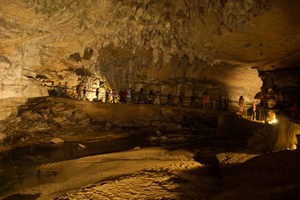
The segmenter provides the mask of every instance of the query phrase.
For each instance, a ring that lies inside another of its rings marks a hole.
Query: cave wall
[[[276,141],[274,146],[274,150],[289,149],[296,149],[299,142],[297,139],[297,135],[300,135],[300,125],[295,121],[291,120],[288,118],[284,116],[279,116],[279,121],[274,130],[273,137],[275,138],[274,141]]]
[[[13,63],[5,57],[4,56],[0,56],[0,81],[1,87],[0,92],[1,98],[22,97],[28,98],[32,97],[41,96],[47,96],[48,94],[46,88],[42,87],[41,83],[28,74],[25,69],[21,68],[23,66],[18,63]]]
[[[249,66],[240,66],[224,63],[220,63],[212,66],[205,62],[195,58],[192,63],[187,57],[183,58],[174,57],[167,63],[160,62],[154,63],[150,57],[146,55],[142,56],[127,57],[122,59],[115,58],[114,55],[123,53],[113,51],[110,49],[106,49],[99,52],[98,63],[100,72],[111,84],[117,88],[132,88],[138,91],[142,86],[147,90],[159,91],[165,95],[172,91],[176,96],[183,92],[187,98],[195,94],[200,98],[204,92],[208,93],[211,97],[216,99],[221,95],[227,95],[231,99],[237,101],[240,95],[244,95],[247,102],[252,102],[256,91],[259,91],[262,84],[261,80],[256,69],[253,69]]]
[[[243,94],[247,102],[252,102],[255,94],[259,92],[262,82],[258,76],[256,69],[265,70],[273,70],[279,67],[295,67],[299,57],[300,31],[297,19],[300,6],[299,1],[289,0],[285,1],[267,0],[256,1],[214,0],[191,1],[187,0],[164,1],[146,0],[121,1],[107,0],[61,0],[55,1],[15,0],[1,2],[0,11],[0,61],[1,71],[0,80],[1,84],[0,93],[0,98],[45,96],[48,92],[41,86],[67,82],[71,93],[78,83],[83,82],[89,90],[94,91],[101,81],[106,81],[106,87],[117,89],[131,87],[137,89],[143,86],[149,89],[160,90],[165,94],[172,90],[175,94],[185,90],[186,96],[190,96],[193,92],[200,96],[205,91],[210,93],[213,97],[225,94],[235,101]],[[295,77],[292,72],[288,76]],[[90,99],[94,98],[91,92]],[[280,75],[276,79],[281,80]]]
[[[239,138],[247,140],[247,147],[250,149],[261,152],[269,152],[282,150],[286,149],[293,150],[297,149],[299,145],[300,126],[298,122],[286,116],[281,113],[277,113],[277,123],[272,124],[266,123],[262,123],[258,121],[253,121],[239,118],[235,115],[231,113],[219,113],[218,122],[218,129],[217,131],[219,135],[224,135],[229,136],[235,138]]]

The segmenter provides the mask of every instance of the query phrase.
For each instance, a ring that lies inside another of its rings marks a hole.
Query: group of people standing
[[[241,115],[245,112],[247,108],[245,104],[245,101],[243,96],[240,96],[238,100],[238,104],[239,106],[238,111],[240,114]],[[251,120],[256,120],[257,116],[257,109],[256,102],[253,102],[251,106]]]
[[[161,92],[152,90],[147,91],[142,87],[137,91],[131,88],[127,89],[123,88],[118,92],[114,89],[106,89],[105,94],[103,90],[98,87],[92,91],[87,89],[87,87],[83,84],[78,84],[75,88],[71,89],[76,91],[75,97],[72,93],[68,94],[68,85],[67,81],[63,87],[60,81],[57,86],[52,86],[55,88],[50,92],[53,96],[74,98],[78,100],[91,100],[87,97],[93,96],[93,101],[101,101],[107,103],[124,103],[147,104],[160,104],[162,103],[169,106],[187,106],[195,108],[200,108],[210,110],[228,110],[229,100],[227,96],[223,95],[216,99],[212,99],[208,93],[204,92],[200,98],[194,93],[189,97],[185,96],[183,91],[177,96],[171,91],[167,94],[161,94]],[[87,94],[92,92],[94,95]],[[176,100],[174,99],[179,98]]]
[[[65,83],[63,86],[61,82],[59,82],[57,86],[53,86],[54,84],[53,82],[52,84],[49,91],[49,95],[61,97],[66,97],[64,98],[68,97],[68,91],[67,93],[68,87],[68,82],[65,82]]]
[[[148,104],[161,104],[164,98],[163,104],[170,106],[175,106],[173,105],[182,106],[189,106],[195,108],[200,108],[210,110],[228,110],[228,106],[230,101],[226,95],[222,95],[217,99],[211,99],[209,93],[203,93],[202,97],[198,98],[195,94],[190,97],[185,97],[183,92],[180,92],[178,96],[175,96],[171,90],[167,95],[162,94],[158,91],[150,90],[148,93],[143,87],[138,91],[133,90],[135,89],[129,88],[128,90],[123,88],[118,93],[113,89],[107,89],[105,93],[105,103],[125,103]],[[186,99],[190,100],[189,105],[185,104]],[[176,104],[175,102],[175,98],[178,98]],[[97,89],[96,91],[96,97],[97,95]]]
[[[76,86],[76,95],[77,93],[76,99],[81,100],[85,100],[87,99],[86,95],[87,91],[86,86],[84,86],[80,84]],[[98,95],[99,93],[99,88],[98,90]],[[97,94],[97,91],[96,92]]]
[[[114,88],[113,90],[107,89],[105,92],[105,103],[118,103],[116,102],[123,103],[129,103],[148,104],[160,104],[160,93],[158,90],[155,94],[153,90],[152,90],[147,94],[143,87],[142,89],[141,87],[140,91],[136,92],[134,89],[130,88],[128,90],[124,88],[123,88],[117,93]]]
[[[100,94],[105,92],[99,90],[105,88],[99,84],[95,91],[89,91],[83,82],[73,88],[68,88],[68,82],[64,82],[64,86],[61,81],[55,87],[53,81],[49,91],[49,95],[67,98],[74,98],[78,100],[91,100],[87,97],[94,96],[93,101],[101,101],[107,103],[125,103],[148,104],[160,104],[162,103],[169,106],[187,106],[195,108],[199,108],[209,110],[228,110],[230,101],[226,95],[221,95],[217,98],[211,98],[208,92],[204,92],[200,97],[194,93],[190,97],[185,97],[184,91],[181,91],[178,96],[175,96],[172,91],[167,94],[163,94],[159,91],[149,90],[148,92],[142,87],[137,91],[131,88],[127,89],[123,88],[118,92],[114,89],[106,89],[105,94]],[[245,105],[245,101],[243,96],[240,96],[238,100],[238,113],[241,115],[250,113],[251,119],[253,120],[260,119],[258,120],[264,119],[268,116],[267,112],[271,109],[277,109],[295,118],[299,118],[300,109],[297,100],[287,101],[286,98],[281,98],[275,95],[274,91],[270,88],[264,93],[263,91],[257,98],[261,100],[258,105],[255,101],[250,105]],[[76,91],[75,96],[70,90]],[[95,95],[87,95],[92,92]]]

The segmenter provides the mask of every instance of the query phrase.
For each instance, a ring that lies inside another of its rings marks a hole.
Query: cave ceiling
[[[212,0],[194,1],[190,0],[162,1],[149,0],[145,1],[100,1],[92,0],[82,1],[78,0],[56,1],[14,0],[2,2],[0,16],[1,24],[0,28],[1,32],[0,38],[1,43],[0,54],[11,53],[20,45],[32,44],[31,48],[38,48],[40,60],[46,63],[52,61],[59,61],[74,52],[82,52],[84,47],[90,46],[97,49],[111,45],[117,48],[125,48],[121,55],[135,54],[139,51],[148,51],[153,54],[154,59],[158,59],[155,52],[170,57],[178,55],[187,55],[192,61],[195,57],[206,61],[212,64],[222,62],[238,64],[249,64],[263,68],[294,67],[299,61],[300,31],[299,14],[300,2],[295,0],[280,1],[272,0],[264,0],[258,1],[250,0],[240,1]]]

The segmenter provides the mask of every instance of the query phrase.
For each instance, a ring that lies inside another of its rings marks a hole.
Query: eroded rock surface
[[[5,150],[21,146],[44,143],[51,143],[54,138],[59,138],[66,141],[76,141],[93,139],[96,140],[104,140],[127,137],[130,135],[148,135],[150,144],[176,144],[199,140],[204,137],[216,135],[218,119],[218,114],[214,112],[197,109],[155,105],[141,105],[133,104],[127,105],[96,102],[75,101],[70,99],[63,98],[43,97],[30,99],[26,104],[21,106],[16,114],[4,120],[0,124],[1,135],[0,140],[0,150]]]
[[[275,1],[270,0],[256,1],[250,0],[238,2],[232,0],[194,1],[128,1],[96,0],[56,1],[14,0],[2,2],[0,10],[1,29],[0,44],[1,86],[0,90],[1,98],[43,96],[48,94],[42,85],[48,85],[67,82],[70,88],[74,88],[77,84],[83,82],[91,92],[97,87],[100,81],[107,81],[107,88],[114,88],[118,91],[121,87],[138,89],[143,86],[149,89],[158,90],[165,94],[172,90],[177,95],[183,90],[188,97],[194,93],[201,94],[208,91],[213,97],[225,94],[235,101],[242,94],[250,103],[256,93],[260,91],[262,83],[255,68],[265,70],[286,67],[297,67],[299,62],[299,17],[298,12],[300,5],[299,1]],[[287,79],[294,74],[288,72]],[[91,93],[90,100],[94,98]]]

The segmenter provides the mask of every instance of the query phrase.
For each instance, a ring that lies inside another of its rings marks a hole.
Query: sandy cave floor
[[[221,138],[208,140],[202,143],[147,147],[136,147],[131,150],[84,157],[70,160],[49,163],[38,166],[39,178],[43,184],[20,190],[2,199],[37,199],[46,200],[55,199],[59,200],[64,199],[76,200],[91,199],[209,199],[217,200],[222,199],[265,199],[298,199],[300,192],[300,166],[300,151],[282,151],[265,154],[257,154],[235,144],[239,141]],[[125,137],[120,133],[118,137]]]
[[[86,185],[79,189],[71,190],[55,199],[238,199],[298,199],[299,195],[299,169],[300,165],[299,158],[299,151],[285,151],[272,153],[261,156],[253,154],[238,152],[232,152],[220,153],[216,155],[221,164],[218,168],[200,163],[195,160],[195,154],[189,151],[182,149],[175,149],[171,150],[156,147],[152,148],[139,149],[127,152],[111,154],[104,156],[90,157],[79,160],[76,162],[93,162],[91,166],[97,162],[107,160],[97,168],[102,172],[95,172],[104,179],[97,183]],[[110,178],[104,178],[111,173]]]
[[[149,147],[143,148],[137,147],[128,151],[97,155],[59,162],[50,163],[40,166],[40,178],[44,180],[45,184],[26,189],[4,199],[72,199],[76,200],[89,199],[238,199],[298,199],[300,191],[299,176],[300,163],[299,158],[300,154],[298,150],[292,151],[287,150],[262,155],[254,154],[246,150],[228,151],[219,147],[223,145],[218,143],[215,147],[208,144],[189,146],[180,145],[160,147]]]
[[[183,148],[173,147],[168,148],[160,147],[138,148],[128,151],[86,157],[78,159],[47,164],[40,166],[40,178],[46,183],[41,185],[21,191],[20,194],[24,194],[39,195],[38,199],[208,199],[212,194],[215,189],[220,183],[220,177],[216,168],[207,166],[194,160],[195,153]]]

